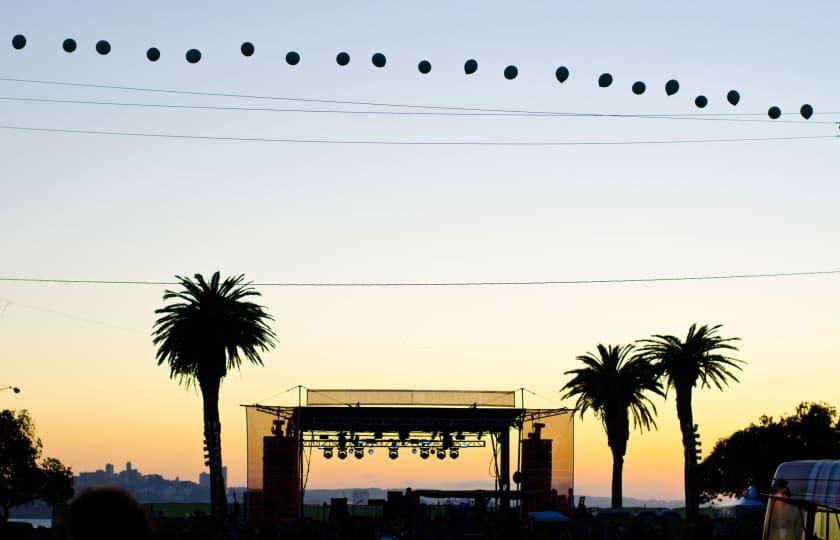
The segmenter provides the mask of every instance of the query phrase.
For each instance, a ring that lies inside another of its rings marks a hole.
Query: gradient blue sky
[[[321,146],[72,136],[0,131],[0,273],[6,276],[165,280],[198,271],[243,272],[256,281],[423,281],[571,279],[838,269],[838,140],[691,145],[524,148]],[[807,101],[819,112],[839,111],[837,2],[586,2],[275,3],[145,2],[129,6],[104,2],[20,2],[0,7],[0,76],[130,86],[379,102],[611,113],[693,113],[696,94],[709,96],[708,113],[763,112],[772,104],[792,113]],[[262,371],[249,367],[226,383],[222,398],[225,456],[235,483],[244,477],[244,415],[238,407],[299,383],[317,387],[529,388],[554,399],[575,356],[602,342],[622,343],[658,332],[682,332],[694,321],[725,324],[724,334],[741,336],[747,369],[732,392],[698,394],[696,415],[711,441],[766,413],[778,415],[806,399],[836,400],[839,278],[820,277],[749,281],[515,289],[263,290],[281,340]],[[165,370],[154,367],[149,331],[163,288],[1,284],[0,299],[14,302],[0,319],[0,381],[24,386],[22,395],[0,395],[1,405],[30,408],[49,452],[81,470],[130,459],[143,470],[195,478],[201,466],[199,400],[167,380]],[[835,125],[619,119],[380,117],[132,109],[0,102],[4,125],[254,137],[413,140],[613,141],[838,134]],[[672,401],[660,406],[660,432],[631,438],[626,469],[627,496],[680,496],[680,451]],[[0,96],[283,107],[292,104],[148,94],[0,82]],[[600,427],[590,417],[578,426],[578,490],[603,495],[609,490],[609,457]],[[661,87],[670,78],[680,79],[682,91],[668,99]],[[184,62],[184,51],[195,46],[205,55],[196,66]],[[569,66],[572,78],[561,86],[553,76],[557,65]],[[114,50],[104,58],[93,51],[97,39],[108,39]],[[467,78],[461,68],[467,57],[479,60],[479,72]],[[30,40],[23,51],[14,51],[8,40],[19,32]],[[613,87],[600,90],[595,81],[606,70],[616,78]],[[385,69],[373,68],[369,56],[378,50],[388,55]],[[115,329],[45,312],[51,310],[122,327]],[[163,58],[153,65],[144,58],[147,47],[158,46]],[[352,55],[350,66],[339,68],[333,59],[343,49]],[[736,110],[724,101],[733,87],[743,98]],[[649,83],[644,97],[629,92],[636,79]],[[73,55],[60,50],[66,36],[80,43]],[[501,77],[508,63],[520,68],[515,82]],[[303,56],[294,68],[282,60],[289,49]],[[250,59],[238,52],[246,39],[257,47]],[[432,61],[431,75],[417,73],[420,59]],[[836,114],[815,116],[813,121],[840,120]]]

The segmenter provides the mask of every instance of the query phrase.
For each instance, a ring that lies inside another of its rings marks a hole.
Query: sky
[[[0,274],[4,277],[171,281],[176,274],[242,273],[256,282],[392,282],[572,280],[840,270],[837,249],[840,151],[837,138],[723,143],[565,146],[343,145],[199,140],[46,133],[0,129]],[[672,2],[356,2],[351,4],[266,2],[147,2],[125,6],[111,2],[25,2],[0,7],[0,78],[373,103],[631,115],[697,113],[694,96],[708,96],[707,114],[757,113],[740,119],[766,120],[770,105],[792,114],[808,102],[818,113],[806,124],[795,113],[773,123],[602,117],[484,117],[348,114],[128,107],[0,100],[3,126],[252,138],[451,142],[622,142],[836,135],[840,4],[830,2],[714,2],[691,6]],[[693,401],[704,447],[766,414],[779,417],[804,400],[836,401],[839,276],[745,280],[470,288],[260,288],[280,340],[261,368],[248,366],[224,380],[221,399],[223,455],[233,485],[245,482],[244,402],[295,403],[283,390],[298,384],[314,388],[529,389],[526,406],[572,405],[557,393],[577,357],[601,343],[627,344],[655,333],[684,334],[692,322],[723,324],[722,335],[740,337],[741,381],[725,391],[700,390]],[[155,361],[150,332],[165,286],[0,283],[0,383],[20,386],[22,393],[0,392],[0,406],[30,410],[47,454],[59,458],[78,472],[131,461],[139,470],[195,480],[202,469],[200,395],[179,387]],[[680,498],[682,451],[672,394],[658,406],[658,431],[631,434],[624,473],[626,497]],[[385,110],[381,107],[156,93],[15,82],[0,80],[0,97],[266,108]],[[482,456],[475,468],[397,463],[311,470],[310,487],[403,486],[422,481],[451,485],[488,481]],[[576,423],[576,491],[608,495],[611,457],[599,421],[588,415]],[[671,77],[680,80],[681,92],[668,98],[662,86]],[[93,50],[98,39],[108,39],[113,51],[102,57]],[[476,74],[465,76],[462,63],[472,57],[480,64]],[[506,65],[517,65],[520,75],[510,82],[501,75]],[[198,65],[183,60],[190,47],[203,51]],[[561,64],[572,73],[563,85],[553,75]],[[609,89],[596,85],[604,71],[616,79]],[[71,55],[60,48],[68,36],[80,45]],[[381,70],[369,62],[376,51],[388,57]],[[732,88],[742,96],[734,109],[724,98]],[[12,49],[12,35],[25,34],[26,48]],[[238,52],[242,41],[255,43],[252,58]],[[340,50],[352,55],[348,67],[334,63]],[[642,97],[629,90],[638,79],[648,84]],[[301,54],[298,66],[285,64],[288,50]],[[145,50],[160,48],[159,62],[146,61]],[[425,58],[433,64],[425,76],[415,66]]]

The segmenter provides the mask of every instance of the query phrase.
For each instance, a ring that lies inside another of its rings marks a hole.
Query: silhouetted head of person
[[[65,520],[68,540],[103,540],[108,539],[147,540],[152,538],[151,524],[144,508],[126,491],[116,488],[97,488],[84,491],[69,504]]]

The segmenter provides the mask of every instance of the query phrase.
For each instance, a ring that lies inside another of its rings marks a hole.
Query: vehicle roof
[[[782,495],[791,499],[803,501],[834,509],[840,508],[840,460],[802,460],[781,463],[777,469],[773,479],[773,485],[776,495]]]

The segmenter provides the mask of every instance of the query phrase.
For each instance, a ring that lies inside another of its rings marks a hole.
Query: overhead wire
[[[254,282],[249,285],[264,287],[439,287],[517,286],[587,285],[598,284],[649,283],[746,279],[797,277],[807,277],[840,275],[840,269],[791,272],[692,275],[628,278],[526,281],[501,281],[395,282]],[[105,285],[140,285],[171,286],[181,284],[175,281],[135,280],[115,280],[18,277],[0,276],[0,282],[66,284]]]
[[[125,332],[138,335],[149,335],[149,333],[109,323],[48,308],[30,305],[10,300],[6,300],[0,312],[1,317],[8,307],[13,306],[29,310],[43,313],[88,324],[100,326]]]
[[[690,139],[635,140],[615,141],[480,141],[474,140],[450,141],[438,141],[426,140],[418,141],[396,140],[331,139],[314,139],[223,136],[163,133],[72,129],[9,125],[0,125],[0,129],[19,131],[61,134],[71,134],[189,140],[301,144],[334,145],[411,146],[460,146],[489,147],[551,147],[574,146],[624,146],[723,143],[758,142],[829,139],[840,139],[840,135],[831,135],[787,136]]]
[[[462,107],[458,106],[442,106],[423,104],[413,104],[367,101],[294,97],[187,90],[168,89],[132,86],[127,86],[20,78],[0,77],[0,82],[6,82],[99,89],[198,96],[278,101],[286,101],[308,103],[347,105],[434,110],[491,113],[511,113],[531,115],[574,115],[587,113],[566,113],[555,111],[489,108]],[[672,116],[763,116],[767,113],[687,113]],[[839,110],[827,112],[816,112],[813,114],[832,115],[840,114]],[[646,115],[648,116],[665,117],[670,115]],[[781,113],[787,115],[794,115],[797,113]]]
[[[300,387],[300,385],[295,385],[285,390],[278,392],[267,397],[254,402],[255,405],[261,404],[268,400],[287,393]]]
[[[542,399],[551,403],[562,407],[564,405],[560,402],[537,393],[527,388],[522,388],[526,391],[534,396]]]
[[[51,104],[105,106],[137,108],[153,108],[183,110],[197,110],[243,112],[351,115],[443,117],[489,117],[534,118],[603,118],[671,120],[725,122],[783,124],[816,125],[837,125],[839,121],[797,120],[779,120],[712,115],[672,114],[625,114],[609,113],[526,111],[496,112],[432,110],[375,110],[282,108],[156,103],[44,98],[36,98],[13,96],[0,96],[0,101]]]

